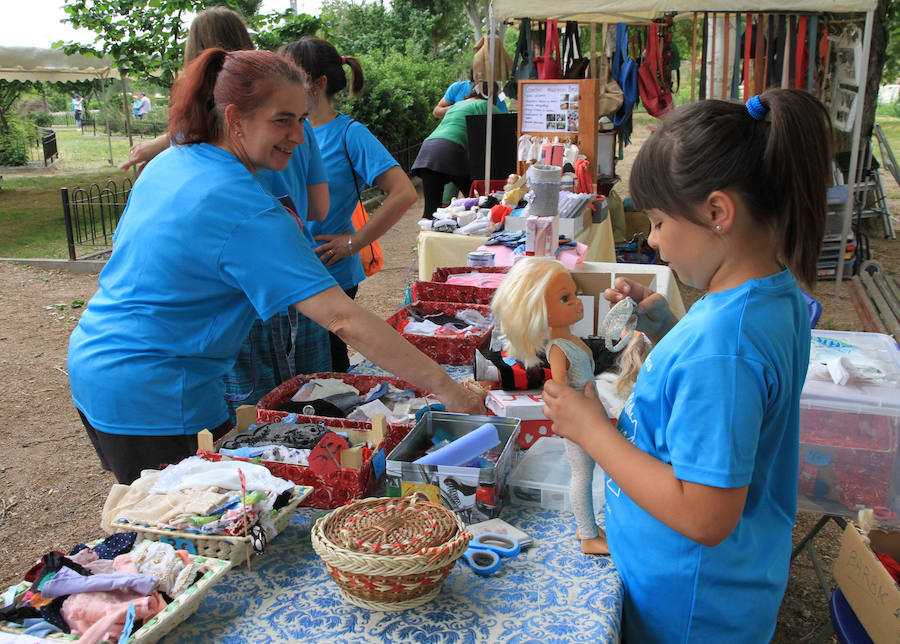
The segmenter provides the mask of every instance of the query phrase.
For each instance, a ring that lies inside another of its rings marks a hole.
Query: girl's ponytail
[[[214,95],[217,78],[224,65],[227,53],[223,48],[212,48],[204,51],[188,65],[173,87],[169,115],[168,133],[170,138],[184,144],[202,142],[210,142],[217,139],[222,130],[223,115],[217,107]]]
[[[826,192],[831,180],[830,166],[832,155],[832,132],[829,115],[825,107],[811,95],[799,90],[770,90],[760,97],[761,102],[769,109],[770,129],[764,155],[765,172],[772,182],[769,186],[760,188],[776,191],[778,211],[775,223],[779,255],[797,277],[810,286],[816,282],[818,260],[823,242],[827,208]]]

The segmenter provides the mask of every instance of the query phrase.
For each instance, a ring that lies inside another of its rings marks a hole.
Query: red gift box
[[[472,363],[475,350],[489,345],[493,326],[483,330],[475,331],[459,336],[431,336],[403,333],[403,337],[433,360],[441,364],[459,365]],[[400,329],[411,315],[410,310],[412,306],[426,313],[440,313],[454,314],[467,309],[475,310],[487,317],[491,314],[490,306],[467,303],[416,301],[411,305],[400,309],[386,320],[393,328]]]
[[[411,300],[416,301],[454,302],[484,305],[490,305],[496,289],[483,287],[451,284],[439,282],[430,282],[416,281],[411,286]]]
[[[344,468],[325,474],[319,474],[304,466],[271,461],[259,461],[275,475],[300,485],[313,486],[314,492],[302,502],[304,506],[329,509],[338,507],[353,499],[373,495],[385,470],[385,458],[413,428],[414,423],[388,423],[384,439],[363,463],[360,469]],[[342,373],[317,373],[300,375],[286,381],[263,398],[258,404],[256,410],[256,422],[279,422],[290,413],[276,409],[289,400],[308,381],[319,378],[339,379],[355,387],[364,393],[381,382],[387,382],[401,389],[411,389],[420,397],[425,396],[427,392],[398,378]],[[318,416],[297,415],[297,423],[323,423],[327,428],[337,431],[347,430],[372,431],[372,424],[368,421]],[[197,454],[211,461],[228,459],[248,461],[248,459],[201,450]],[[240,426],[218,441],[220,442],[248,428]]]
[[[552,422],[544,416],[542,390],[526,390],[516,391],[492,390],[487,393],[485,404],[491,414],[499,416],[516,418],[520,418],[520,429],[518,439],[518,444],[521,449],[528,449],[541,437],[554,435]]]

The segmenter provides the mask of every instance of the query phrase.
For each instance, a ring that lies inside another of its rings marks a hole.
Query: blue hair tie
[[[769,112],[769,108],[764,105],[761,100],[759,95],[755,95],[746,102],[746,108],[751,117],[759,121],[764,119]]]

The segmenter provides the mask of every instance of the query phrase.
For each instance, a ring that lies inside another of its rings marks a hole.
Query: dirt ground
[[[66,371],[67,339],[96,288],[96,276],[0,263],[0,392],[7,427],[0,437],[0,590],[18,580],[35,559],[51,549],[65,549],[80,541],[99,536],[100,511],[114,477],[101,469],[71,402]],[[405,284],[416,278],[415,256],[416,224],[422,209],[421,199],[395,228],[381,239],[387,261],[384,269],[361,286],[358,302],[385,318],[402,304]],[[774,642],[798,642],[818,630],[828,619],[827,598],[815,575],[808,556],[802,553],[794,563]],[[833,300],[834,282],[821,282],[814,294],[823,303],[822,321],[839,330],[863,330],[843,288],[840,301]],[[872,256],[883,264],[889,274],[900,275],[900,243],[882,239],[880,231],[871,233]],[[814,541],[830,584],[832,561],[837,554],[840,531],[830,522]],[[801,514],[794,529],[795,542],[813,526],[818,516]],[[682,292],[686,305],[693,302],[699,293],[685,287]],[[890,207],[900,213],[900,199]]]

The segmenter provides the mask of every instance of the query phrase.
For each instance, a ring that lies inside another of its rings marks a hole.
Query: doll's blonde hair
[[[634,387],[639,372],[643,363],[650,351],[651,345],[642,332],[635,332],[625,349],[620,354],[617,361],[618,376],[615,382],[615,393],[624,400]]]
[[[549,337],[546,301],[545,297],[548,284],[555,275],[568,272],[565,266],[557,260],[546,257],[528,257],[517,262],[504,279],[495,293],[491,304],[493,315],[506,337],[508,355],[522,362],[526,368],[540,364],[538,353],[544,353]]]

